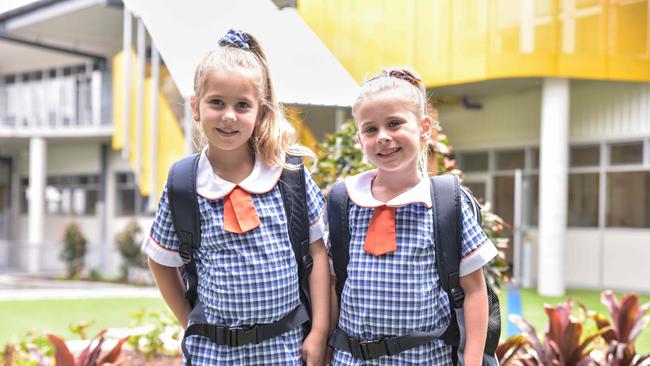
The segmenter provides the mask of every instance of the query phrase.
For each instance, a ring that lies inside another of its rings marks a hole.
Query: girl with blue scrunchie
[[[324,231],[323,215],[325,199],[309,174],[301,165],[291,165],[284,160],[287,155],[315,158],[311,150],[297,144],[294,130],[281,113],[272,85],[266,58],[257,40],[248,33],[232,30],[219,41],[219,45],[202,59],[195,72],[194,95],[191,100],[193,118],[202,138],[204,147],[199,157],[196,179],[201,235],[200,247],[192,251],[198,279],[197,296],[199,306],[192,309],[184,297],[185,286],[177,268],[183,266],[178,235],[175,231],[167,192],[169,181],[163,191],[149,237],[143,242],[143,250],[148,256],[150,268],[163,298],[186,331],[183,345],[184,365],[322,365],[325,352],[329,318],[329,274],[327,253],[322,239]],[[308,280],[311,298],[311,309],[306,310],[300,299],[297,266],[289,235],[279,182],[284,169],[300,170],[306,187],[309,245],[313,266]],[[306,335],[303,326],[311,311],[311,331]],[[254,327],[255,337],[249,337]]]

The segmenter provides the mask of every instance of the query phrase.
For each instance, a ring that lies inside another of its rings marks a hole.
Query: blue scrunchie
[[[245,49],[250,49],[249,38],[247,34],[238,30],[230,29],[225,36],[219,39],[219,46],[228,46]]]

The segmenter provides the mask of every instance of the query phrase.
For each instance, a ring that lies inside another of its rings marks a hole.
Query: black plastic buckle
[[[465,297],[464,292],[461,287],[451,288],[451,297],[453,297],[449,300],[451,301],[454,308],[459,308],[463,307],[464,299]]]
[[[358,356],[365,361],[376,359],[383,356],[390,355],[390,351],[389,351],[384,339],[379,340],[375,341],[360,341],[356,338],[350,337],[349,341],[351,349],[355,349]]]
[[[245,345],[250,344],[257,344],[257,328],[259,328],[255,325],[247,328],[235,327],[227,328],[225,335],[226,335],[225,340],[227,345],[231,347],[236,347]]]
[[[179,248],[179,254],[184,264],[190,263],[192,257],[193,241],[193,237],[191,233],[186,231],[178,231],[177,235],[181,244]]]

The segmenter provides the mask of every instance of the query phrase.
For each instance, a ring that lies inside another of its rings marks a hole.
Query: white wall
[[[470,110],[463,108],[460,104],[439,106],[441,126],[456,150],[472,150],[492,148],[520,147],[534,145],[539,145],[540,129],[541,93],[539,87],[520,91],[501,94],[496,90],[493,96],[475,99],[484,107],[479,110]],[[643,135],[650,135],[650,83],[640,83],[572,80],[570,88],[570,142],[592,141],[637,138]]]

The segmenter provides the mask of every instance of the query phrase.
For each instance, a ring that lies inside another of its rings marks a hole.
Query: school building
[[[477,194],[493,204],[494,211],[515,225],[512,259],[515,275],[524,283],[536,284],[541,294],[554,295],[564,293],[565,287],[604,288],[650,292],[650,72],[650,3],[646,0],[534,0],[384,1],[376,7],[360,0],[300,0],[299,13],[359,82],[385,65],[412,65],[422,76],[439,110],[441,126],[455,149],[459,166],[465,173],[464,182]]]
[[[192,94],[193,72],[201,57],[216,45],[229,28],[245,29],[259,39],[267,55],[278,99],[285,107],[303,142],[312,145],[344,120],[359,86],[301,18],[295,8],[279,9],[269,0],[245,0],[229,3],[227,8],[212,0],[167,2],[164,7],[157,2],[130,0],[11,0],[0,3],[0,273],[17,272],[40,274],[62,273],[65,264],[59,259],[63,229],[70,222],[78,223],[88,241],[86,267],[110,276],[118,273],[120,261],[114,238],[130,221],[137,221],[147,235],[170,164],[194,149],[188,100]]]
[[[80,223],[89,243],[88,267],[115,274],[119,266],[113,236],[134,219],[147,231],[169,164],[193,148],[186,101],[191,94],[194,65],[230,26],[247,30],[259,38],[267,53],[276,90],[305,142],[312,143],[346,119],[359,82],[386,65],[411,65],[422,75],[439,111],[441,124],[454,149],[467,186],[491,203],[495,211],[514,225],[514,247],[509,255],[519,281],[538,286],[542,294],[559,294],[569,287],[650,291],[650,123],[650,5],[648,0],[393,0],[374,2],[355,0],[326,0],[274,1],[287,8],[280,10],[269,0],[239,0],[222,7],[212,0],[154,2],[139,0],[9,0],[0,6],[0,271],[56,272],[64,268],[58,257],[63,225],[72,221]]]

